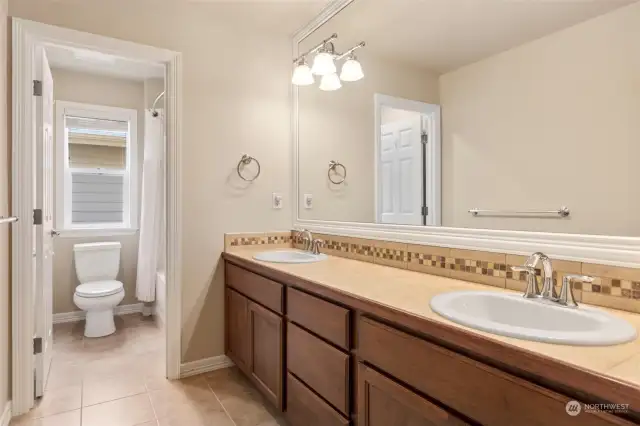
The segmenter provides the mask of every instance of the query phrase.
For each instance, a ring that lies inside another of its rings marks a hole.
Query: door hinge
[[[423,144],[427,144],[428,142],[428,134],[425,132],[424,131],[421,135],[421,141]]]
[[[424,216],[428,216],[428,208],[427,206],[423,206],[422,209],[422,215]]]
[[[33,95],[36,96],[42,96],[43,94],[43,90],[42,81],[40,80],[33,80]]]
[[[35,337],[33,340],[33,353],[34,355],[41,354],[43,351],[43,339],[40,337]]]
[[[42,209],[34,209],[33,212],[33,224],[36,225],[42,225],[43,223],[43,214]]]

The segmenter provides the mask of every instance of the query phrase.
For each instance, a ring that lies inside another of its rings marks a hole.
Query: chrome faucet
[[[516,272],[527,272],[527,287],[522,297],[529,298],[540,298],[554,302],[567,307],[577,307],[573,293],[572,282],[593,282],[593,278],[588,276],[567,274],[569,275],[564,275],[559,297],[557,294],[553,281],[553,271],[551,259],[545,254],[537,251],[528,258],[523,266],[512,266],[511,269]],[[541,261],[544,274],[543,286],[542,290],[539,290],[536,274],[536,267]]]
[[[546,255],[540,252],[537,252],[532,255],[529,258],[525,263],[535,268],[542,261],[543,270],[544,274],[543,285],[540,295],[543,298],[548,300],[557,301],[558,297],[553,282],[553,271],[551,259]]]
[[[311,250],[312,254],[316,255],[320,254],[320,248],[324,243],[324,241],[320,239],[313,239],[311,245]]]
[[[305,229],[300,229],[302,230],[298,231],[298,235],[301,239],[302,237],[303,245],[303,250],[307,251],[311,251],[313,242],[313,236],[311,232],[309,230]]]

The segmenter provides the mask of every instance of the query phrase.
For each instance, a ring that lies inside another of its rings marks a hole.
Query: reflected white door
[[[41,339],[41,352],[35,355],[35,397],[43,396],[53,354],[52,319],[52,298],[53,238],[54,234],[53,223],[53,80],[47,58],[44,49],[40,48],[37,53],[36,79],[42,82],[42,96],[34,96],[36,109],[35,168],[35,195],[34,206],[37,211],[41,212],[42,224],[35,225],[35,266],[36,270],[35,291],[35,338]]]
[[[421,139],[421,122],[420,117],[417,113],[414,120],[392,122],[381,126],[380,140],[378,158],[378,187],[376,188],[378,201],[379,223],[414,225],[423,225],[422,207],[423,203],[423,155]]]

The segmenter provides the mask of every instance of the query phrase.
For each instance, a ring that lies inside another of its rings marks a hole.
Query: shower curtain
[[[136,292],[137,299],[143,302],[154,302],[156,298],[156,273],[164,252],[164,196],[164,131],[162,110],[158,110],[158,117],[153,117],[151,111],[146,110],[145,117],[144,149],[142,177],[141,209]]]

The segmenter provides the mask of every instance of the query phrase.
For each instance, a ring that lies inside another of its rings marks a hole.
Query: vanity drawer
[[[287,376],[287,405],[286,418],[292,426],[348,426],[350,422],[331,407],[302,383],[289,373]]]
[[[585,413],[573,417],[566,414],[566,405],[570,398],[516,377],[368,318],[360,318],[358,324],[358,353],[363,359],[394,377],[458,412],[482,424],[497,425],[542,425],[558,424],[588,426],[617,424],[621,425],[632,424],[612,415]]]
[[[426,426],[466,426],[468,423],[434,404],[428,400],[359,362],[358,367],[358,421],[357,426],[411,426],[415,425]]]
[[[287,290],[287,315],[290,320],[300,325],[344,349],[348,350],[350,346],[349,341],[349,310],[336,305],[295,289],[289,287]]]
[[[350,362],[349,355],[328,344],[292,323],[288,323],[287,332],[287,362],[288,370],[345,415],[349,415],[349,366]]]
[[[226,285],[235,289],[246,296],[271,310],[281,314],[283,313],[283,285],[261,276],[226,262],[225,274]]]

